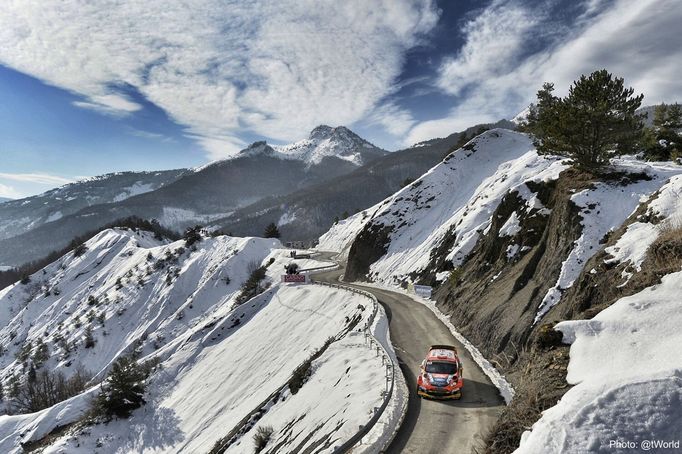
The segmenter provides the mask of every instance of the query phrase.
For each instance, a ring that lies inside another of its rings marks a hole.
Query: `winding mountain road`
[[[469,454],[475,446],[481,445],[480,440],[493,425],[504,405],[504,401],[496,388],[473,360],[465,348],[452,335],[447,327],[425,306],[414,301],[404,294],[376,288],[352,284],[343,284],[352,287],[373,293],[385,309],[389,319],[391,338],[410,392],[406,417],[387,453],[452,454]],[[457,401],[439,401],[420,399],[416,393],[416,381],[420,364],[429,347],[434,344],[449,344],[457,346],[464,366],[464,383],[462,399]],[[337,284],[344,268],[315,274],[315,279]],[[332,254],[324,253],[325,258],[330,258]]]

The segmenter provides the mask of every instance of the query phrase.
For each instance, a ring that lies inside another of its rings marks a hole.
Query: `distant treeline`
[[[70,251],[84,251],[83,244],[104,230],[111,228],[118,228],[149,231],[158,239],[168,239],[175,241],[181,238],[180,234],[162,226],[155,219],[150,221],[133,216],[121,219],[110,223],[96,230],[88,232],[81,236],[75,238],[65,247],[59,250],[51,252],[43,258],[6,271],[0,271],[0,290],[21,280],[26,279],[32,274],[50,264]]]

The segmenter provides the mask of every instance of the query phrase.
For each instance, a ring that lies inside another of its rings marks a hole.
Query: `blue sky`
[[[580,74],[606,67],[645,95],[645,104],[682,99],[678,75],[682,67],[682,40],[676,31],[682,17],[682,4],[674,0],[501,1],[358,0],[336,1],[288,0],[197,0],[191,3],[163,0],[126,0],[113,7],[103,0],[88,2],[26,0],[0,3],[0,197],[16,198],[31,195],[82,177],[123,170],[147,170],[186,167],[229,156],[257,139],[280,144],[303,139],[316,124],[345,125],[376,144],[392,151],[432,137],[443,136],[481,122],[510,118],[532,101],[535,91],[547,80],[555,82],[560,94]]]

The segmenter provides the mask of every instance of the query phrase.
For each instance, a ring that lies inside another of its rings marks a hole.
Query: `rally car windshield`
[[[442,374],[446,374],[451,375],[457,372],[457,365],[454,363],[442,362],[438,362],[428,361],[426,365],[426,373]]]

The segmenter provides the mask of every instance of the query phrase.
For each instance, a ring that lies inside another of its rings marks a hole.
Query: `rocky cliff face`
[[[563,263],[571,252],[573,244],[580,236],[582,228],[579,208],[570,199],[572,194],[589,186],[590,177],[569,169],[556,181],[532,185],[532,190],[542,203],[542,208],[527,209],[518,191],[507,194],[493,214],[489,230],[480,239],[462,266],[452,271],[446,282],[437,289],[436,298],[442,311],[451,315],[453,321],[466,337],[475,342],[488,358],[494,358],[499,355],[514,361],[529,335],[541,302],[560,274]],[[519,226],[513,234],[503,232],[503,228],[514,216]],[[422,274],[422,280],[428,280],[433,274],[433,270]],[[440,256],[436,252],[431,259],[437,264]]]
[[[520,436],[571,387],[566,379],[570,347],[562,343],[562,334],[553,329],[557,322],[592,318],[624,297],[633,295],[661,282],[664,277],[682,269],[682,167],[669,163],[645,163],[632,158],[613,159],[611,167],[596,175],[580,172],[560,162],[551,163],[524,146],[512,133],[490,131],[457,151],[409,187],[333,229],[323,237],[326,246],[333,238],[348,250],[347,280],[374,280],[391,285],[402,285],[409,281],[433,286],[437,306],[452,322],[513,384],[517,394],[480,450],[491,453],[512,452],[519,446]]]

